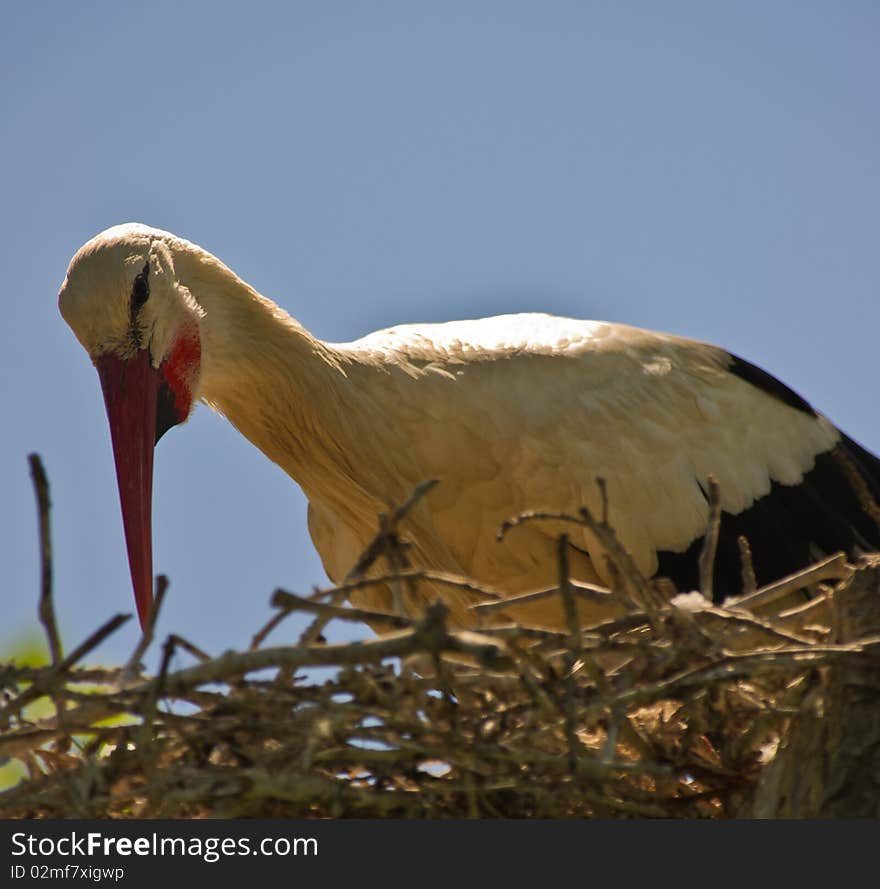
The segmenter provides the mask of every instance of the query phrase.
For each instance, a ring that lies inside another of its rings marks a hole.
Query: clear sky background
[[[108,429],[96,373],[57,311],[56,295],[70,257],[90,236],[115,223],[142,220],[205,246],[320,337],[340,342],[392,324],[531,310],[619,321],[718,342],[781,377],[865,446],[880,452],[876,352],[880,323],[880,105],[880,5],[875,2],[559,2],[426,2],[150,3],[7,3],[0,5],[0,97],[3,173],[0,213],[2,434],[0,438],[0,648],[35,623],[39,582],[35,508],[25,455],[41,452],[52,483],[57,609],[68,649],[114,612],[133,610]],[[154,504],[155,566],[173,581],[159,632],[177,631],[212,652],[244,646],[269,614],[268,596],[279,585],[302,592],[327,582],[305,527],[305,501],[297,486],[218,416],[201,406],[187,425],[170,431],[157,449]],[[124,659],[137,639],[134,620],[92,658],[109,662]]]

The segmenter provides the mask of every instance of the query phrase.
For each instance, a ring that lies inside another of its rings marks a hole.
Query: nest
[[[164,641],[159,674],[145,677],[140,666],[167,585],[160,579],[152,620],[127,665],[110,669],[79,666],[92,650],[128,618],[116,617],[63,657],[52,611],[47,487],[38,460],[32,460],[41,514],[44,571],[39,613],[49,638],[52,663],[42,668],[1,665],[0,756],[19,759],[28,777],[0,795],[0,818],[349,817],[442,818],[481,817],[728,817],[748,815],[823,814],[844,814],[877,814],[877,793],[850,755],[854,732],[865,751],[878,749],[878,651],[880,568],[870,557],[854,567],[841,554],[763,589],[749,588],[741,598],[715,607],[703,593],[677,594],[667,583],[641,578],[606,522],[585,512],[564,519],[588,524],[609,552],[615,583],[602,592],[568,578],[565,534],[560,538],[557,585],[534,595],[560,596],[569,625],[557,631],[500,620],[509,601],[467,579],[412,570],[406,562],[405,518],[412,501],[379,522],[380,531],[345,584],[302,597],[278,590],[249,650],[211,657],[175,634]],[[476,630],[451,629],[441,601],[415,616],[345,607],[343,600],[357,584],[384,583],[404,592],[428,581],[455,587],[473,596]],[[332,621],[368,622],[383,632],[356,642],[328,645],[321,634]],[[304,611],[312,620],[296,645],[267,647],[263,640],[288,615]],[[575,620],[577,599],[613,596],[618,616],[584,627]],[[703,592],[711,594],[712,531],[704,552]],[[26,716],[38,698],[53,702],[54,713],[37,721]],[[303,679],[303,669],[333,667],[325,681]],[[187,652],[193,664],[171,670],[174,652]],[[791,598],[808,589],[813,598],[790,608]],[[533,514],[517,521],[540,521],[548,516]]]

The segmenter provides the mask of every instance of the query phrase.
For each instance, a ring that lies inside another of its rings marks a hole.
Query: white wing
[[[826,419],[792,406],[730,372],[731,357],[718,347],[621,325],[537,315],[517,315],[433,325],[407,325],[383,331],[337,348],[384,372],[363,396],[394,430],[381,449],[396,451],[395,470],[410,485],[431,476],[443,482],[429,498],[434,531],[456,558],[456,566],[486,580],[522,589],[553,577],[552,536],[558,528],[532,526],[513,532],[504,546],[494,540],[500,522],[529,508],[575,512],[584,503],[596,511],[602,508],[596,478],[606,479],[611,524],[647,576],[657,571],[657,551],[681,552],[705,532],[709,512],[704,487],[710,473],[719,480],[723,509],[737,515],[771,490],[771,481],[793,486],[812,467],[816,455],[833,447],[840,434]],[[595,575],[607,580],[601,550],[585,531],[571,538],[590,555]]]

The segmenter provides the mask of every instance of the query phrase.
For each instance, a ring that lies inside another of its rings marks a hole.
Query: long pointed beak
[[[102,355],[95,362],[100,379],[109,421],[131,577],[140,624],[144,627],[151,608],[153,596],[151,513],[154,444],[156,440],[157,402],[161,379],[160,372],[151,366],[149,348],[142,348],[132,359],[124,360],[110,354]]]

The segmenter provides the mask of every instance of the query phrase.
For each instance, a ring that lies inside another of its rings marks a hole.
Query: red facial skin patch
[[[183,422],[188,416],[192,407],[192,391],[199,372],[201,354],[200,341],[197,327],[185,329],[175,342],[170,353],[161,366],[160,370],[165,383],[173,396],[175,417],[177,423]]]

